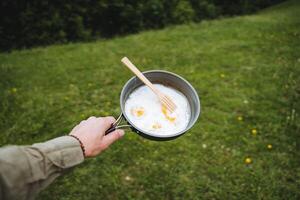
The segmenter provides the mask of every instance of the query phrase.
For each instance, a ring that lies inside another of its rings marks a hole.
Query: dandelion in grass
[[[237,119],[239,121],[243,121],[243,117],[242,116],[238,116]]]
[[[268,144],[267,147],[270,151],[273,147],[272,144]]]
[[[247,164],[251,164],[252,163],[252,159],[248,157],[245,159],[245,163]]]
[[[222,78],[225,78],[225,74],[221,73],[223,74],[220,74],[221,79]]]
[[[127,181],[131,181],[133,179],[129,176],[126,176],[125,179]]]
[[[12,88],[11,91],[13,93],[15,93],[19,90],[16,88]]]
[[[257,133],[257,128],[256,130],[255,128],[251,130],[252,135],[255,136],[256,136],[258,132]]]

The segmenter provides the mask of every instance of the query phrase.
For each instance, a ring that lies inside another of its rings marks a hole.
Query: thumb
[[[125,134],[124,130],[118,129],[104,136],[101,142],[103,144],[104,148],[103,150],[107,148],[113,143],[122,137],[123,137],[124,133]]]

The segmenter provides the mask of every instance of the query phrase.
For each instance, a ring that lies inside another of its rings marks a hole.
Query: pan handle
[[[122,113],[121,113],[117,119],[113,124],[111,124],[110,128],[105,131],[105,135],[106,135],[116,130],[117,129],[127,128],[131,128],[133,126],[125,124],[124,125],[120,125],[123,120],[125,121],[125,120]]]

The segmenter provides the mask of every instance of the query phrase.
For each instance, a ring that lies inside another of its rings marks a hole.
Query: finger
[[[79,127],[79,125],[76,125],[71,131],[71,132],[75,132]]]
[[[91,116],[86,120],[96,119],[96,117],[95,116]]]
[[[81,125],[85,123],[86,123],[87,120],[84,120],[80,122],[79,125]]]
[[[110,116],[106,117],[104,117],[102,118],[103,122],[103,128],[106,130],[111,127],[112,124],[116,121],[114,117]]]
[[[104,120],[106,120],[106,123],[110,123],[110,124],[115,122],[117,120],[112,116],[111,116],[104,117]]]
[[[103,142],[104,149],[105,149],[111,145],[113,143],[119,139],[124,136],[125,133],[124,130],[119,129],[117,130],[116,130],[112,132],[107,135],[104,136],[101,142],[102,144]]]

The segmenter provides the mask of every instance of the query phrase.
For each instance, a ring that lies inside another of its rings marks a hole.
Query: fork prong
[[[169,102],[163,101],[163,103],[170,112],[173,112],[173,110],[172,106],[167,103]]]
[[[172,112],[175,110],[174,106],[167,100],[166,99],[162,99],[162,103],[166,106],[169,111]]]
[[[167,110],[171,113],[173,112],[173,110],[170,106],[166,105]]]
[[[167,109],[168,110],[172,113],[177,107],[175,103],[173,102],[171,98],[164,94],[161,94],[160,92],[159,97],[161,102]]]
[[[164,99],[170,106],[174,111],[176,108],[176,104],[167,96],[165,96]]]
[[[176,106],[175,108],[175,105],[168,101],[168,103],[173,111],[174,109],[175,111]]]
[[[169,105],[169,104],[166,100],[165,102],[165,98],[164,100],[162,97],[161,102],[170,112],[172,109],[171,105]]]
[[[176,105],[170,97],[165,95],[165,99],[170,103],[171,106],[172,104],[172,107],[176,107]]]

